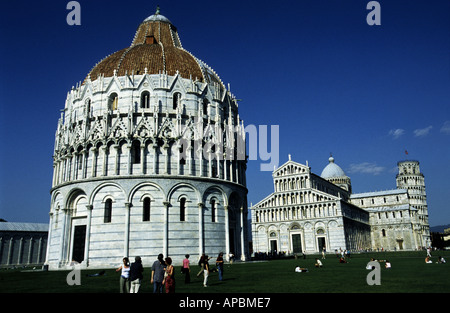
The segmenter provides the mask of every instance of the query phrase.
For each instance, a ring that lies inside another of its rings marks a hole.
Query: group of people
[[[224,261],[223,257],[223,253],[219,253],[218,257],[216,259],[216,269],[212,269],[209,264],[209,260],[212,258],[207,255],[203,254],[202,255],[199,260],[198,264],[201,268],[199,272],[197,273],[197,277],[201,276],[202,272],[204,276],[203,286],[208,288],[208,279],[210,272],[215,271],[217,270],[219,278],[219,282],[223,280]]]
[[[162,293],[164,289],[166,293],[175,293],[175,272],[171,257],[164,258],[163,254],[159,254],[156,261],[152,264],[151,283],[153,286],[153,293]],[[130,264],[128,257],[124,257],[122,261],[122,265],[117,268],[115,272],[121,272],[120,279],[120,293],[138,293],[143,279],[143,274],[144,270],[141,258],[137,255],[134,262]],[[219,275],[219,281],[223,281],[223,272],[224,264],[223,253],[220,252],[216,260],[216,268],[212,269],[209,264],[210,257],[208,255],[202,254],[198,263],[201,268],[197,275],[198,278],[202,273],[204,275],[203,284],[204,287],[208,287],[208,278],[211,271],[218,271]],[[186,254],[181,267],[181,273],[185,275],[185,282],[186,284],[190,283],[190,267],[189,254]]]
[[[437,261],[435,262],[441,264],[442,264],[446,263],[445,259],[443,257],[439,256]],[[425,263],[426,263],[430,264],[434,262],[432,261],[430,256],[426,255],[428,256],[425,259]]]
[[[120,293],[138,293],[141,283],[142,278],[143,280],[143,271],[144,271],[141,258],[137,255],[134,262],[130,264],[128,257],[124,257],[122,261],[122,265],[116,269],[116,272],[121,271],[120,282]]]

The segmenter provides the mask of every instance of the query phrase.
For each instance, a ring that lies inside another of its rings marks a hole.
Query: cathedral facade
[[[316,253],[324,251],[347,250],[357,251],[368,250],[413,250],[429,246],[430,239],[424,177],[420,170],[418,161],[402,161],[398,163],[397,189],[378,192],[352,193],[351,180],[335,162],[333,157],[329,157],[329,163],[323,170],[320,176],[312,173],[310,167],[293,161],[289,155],[289,161],[273,172],[274,192],[250,208],[252,212],[252,240],[254,252],[271,253],[285,252],[289,254],[304,253]]]
[[[187,253],[195,260],[202,253],[213,255],[223,252],[245,260],[247,256],[247,199],[244,125],[239,118],[237,101],[212,68],[183,48],[176,27],[158,11],[140,23],[130,46],[108,56],[96,64],[81,83],[68,92],[64,108],[56,129],[53,167],[54,171],[51,193],[50,221],[46,262],[50,269],[66,268],[73,260],[85,267],[111,267],[121,263],[123,257],[133,258],[137,255],[151,263],[160,252],[180,263]]]

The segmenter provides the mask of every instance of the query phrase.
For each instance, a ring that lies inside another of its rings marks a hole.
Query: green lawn
[[[450,263],[436,264],[437,256],[441,255],[450,262],[450,251],[444,252],[433,252],[433,264],[424,263],[426,252],[369,253],[352,255],[347,264],[340,264],[335,256],[330,254],[323,260],[324,268],[314,268],[314,262],[315,256],[309,256],[305,259],[289,259],[229,264],[225,264],[224,281],[219,283],[217,273],[211,273],[209,280],[209,288],[202,287],[203,277],[195,278],[199,268],[196,264],[192,265],[191,278],[191,284],[184,284],[184,277],[180,272],[178,266],[176,273],[176,293],[336,293],[389,293],[393,292],[400,293],[450,293]],[[98,270],[81,270],[81,285],[69,286],[66,282],[66,278],[69,271],[33,272],[25,272],[18,270],[0,270],[0,292],[7,293],[74,293],[78,292],[87,293],[117,293],[119,289],[119,274],[113,269],[107,269],[105,275],[96,277],[86,276],[100,271]],[[370,271],[365,269],[366,265],[372,256],[377,259],[389,259],[392,264],[392,269],[385,269],[382,262],[381,275],[381,285],[368,286],[366,278]],[[141,289],[141,293],[148,293],[152,291],[150,283],[150,267],[145,267],[144,280]],[[296,265],[309,268],[309,273],[294,273]],[[143,264],[148,266],[152,264]]]

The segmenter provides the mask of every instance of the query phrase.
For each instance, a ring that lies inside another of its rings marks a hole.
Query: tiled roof
[[[140,24],[130,47],[116,52],[106,57],[94,66],[89,74],[91,79],[94,80],[100,75],[107,77],[113,77],[115,69],[118,76],[136,74],[143,74],[146,68],[148,74],[157,74],[165,72],[169,75],[174,76],[178,72],[181,77],[186,78],[198,79],[200,81],[205,81],[204,70],[203,64],[191,54],[182,48],[176,28],[167,20],[147,19]],[[207,82],[211,81],[210,73],[205,73]],[[221,81],[216,76],[214,81]]]
[[[49,227],[49,225],[48,224],[40,223],[31,223],[11,222],[0,222],[0,231],[16,231],[37,232],[47,232]]]
[[[371,197],[384,196],[400,194],[407,193],[407,190],[405,189],[392,189],[394,190],[377,191],[373,192],[359,193],[352,194],[350,197],[351,199],[360,198]]]

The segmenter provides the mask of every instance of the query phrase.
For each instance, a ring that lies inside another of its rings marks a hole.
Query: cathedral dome
[[[339,177],[345,177],[346,175],[344,171],[343,171],[341,167],[334,163],[334,159],[331,155],[329,159],[329,164],[324,168],[321,174],[321,177],[325,179]]]
[[[88,76],[91,80],[95,80],[99,76],[110,77],[115,76],[153,74],[158,74],[165,73],[172,76],[179,74],[182,78],[197,80],[208,83],[215,83],[224,86],[220,78],[210,67],[187,51],[182,46],[177,32],[177,28],[171,23],[169,19],[159,13],[159,7],[155,14],[148,17],[139,25],[130,47],[120,50],[109,55],[96,64],[88,74]]]

